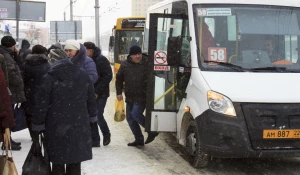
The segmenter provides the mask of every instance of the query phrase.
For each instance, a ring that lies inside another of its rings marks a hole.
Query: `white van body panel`
[[[245,73],[237,72],[202,72],[202,73],[204,77],[211,89],[216,92],[220,93],[228,97],[234,102],[244,102],[267,103],[300,103],[300,82],[294,80],[300,80],[300,73],[255,73],[243,72]]]

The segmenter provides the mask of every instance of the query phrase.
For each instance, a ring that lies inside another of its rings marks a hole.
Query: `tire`
[[[193,121],[191,121],[187,130],[186,141],[186,149],[189,161],[191,165],[195,168],[202,168],[206,167],[210,164],[211,160],[211,156],[208,155],[202,152],[200,146],[200,139],[198,129],[196,123]]]

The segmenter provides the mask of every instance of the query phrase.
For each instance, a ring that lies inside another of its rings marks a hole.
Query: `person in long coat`
[[[75,175],[81,175],[81,162],[92,159],[92,145],[90,124],[97,122],[97,113],[95,96],[93,84],[84,70],[73,64],[64,51],[60,49],[55,49],[50,51],[49,55],[51,60],[55,60],[49,72],[43,76],[42,82],[36,96],[32,119],[32,130],[38,132],[44,131],[45,135],[45,147],[48,152],[49,158],[52,163],[52,174],[63,174],[66,170],[66,174]],[[33,140],[37,139],[35,136]]]
[[[27,101],[23,103],[24,108],[26,116],[27,124],[31,136],[32,138],[31,125],[31,121],[32,111],[34,104],[34,98],[36,94],[38,87],[40,86],[42,77],[50,70],[50,64],[48,61],[48,57],[46,56],[47,52],[47,49],[41,45],[34,45],[32,49],[32,54],[28,54],[23,65],[23,70],[24,88],[25,94]]]
[[[15,124],[14,115],[13,117],[13,112],[9,95],[6,83],[4,74],[1,67],[0,68],[0,108],[0,142],[3,141],[3,135],[6,128],[10,128],[14,126]]]

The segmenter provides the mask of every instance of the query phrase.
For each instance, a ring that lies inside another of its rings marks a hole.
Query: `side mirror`
[[[182,39],[179,35],[178,37],[169,37],[168,40],[168,46],[167,51],[168,57],[167,62],[168,60],[168,65],[173,66],[175,66],[179,64],[180,63],[181,47],[182,43]]]
[[[109,45],[109,47],[113,47],[114,45],[114,36],[110,36]]]

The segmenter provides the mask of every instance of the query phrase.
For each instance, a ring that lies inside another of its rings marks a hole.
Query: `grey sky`
[[[115,24],[117,18],[124,16],[131,16],[131,0],[99,0],[100,6],[100,33],[105,33],[111,31],[111,30]],[[66,11],[66,20],[70,20],[70,9],[68,6],[71,0],[47,0],[46,17],[47,22],[56,20],[59,21],[64,19],[63,12]],[[94,7],[95,3],[95,0],[72,0],[75,1],[73,12],[74,16],[95,16],[95,11]],[[74,18],[74,20],[82,20],[83,26],[83,39],[87,37],[91,37],[95,35],[95,20],[88,17],[80,18]]]

